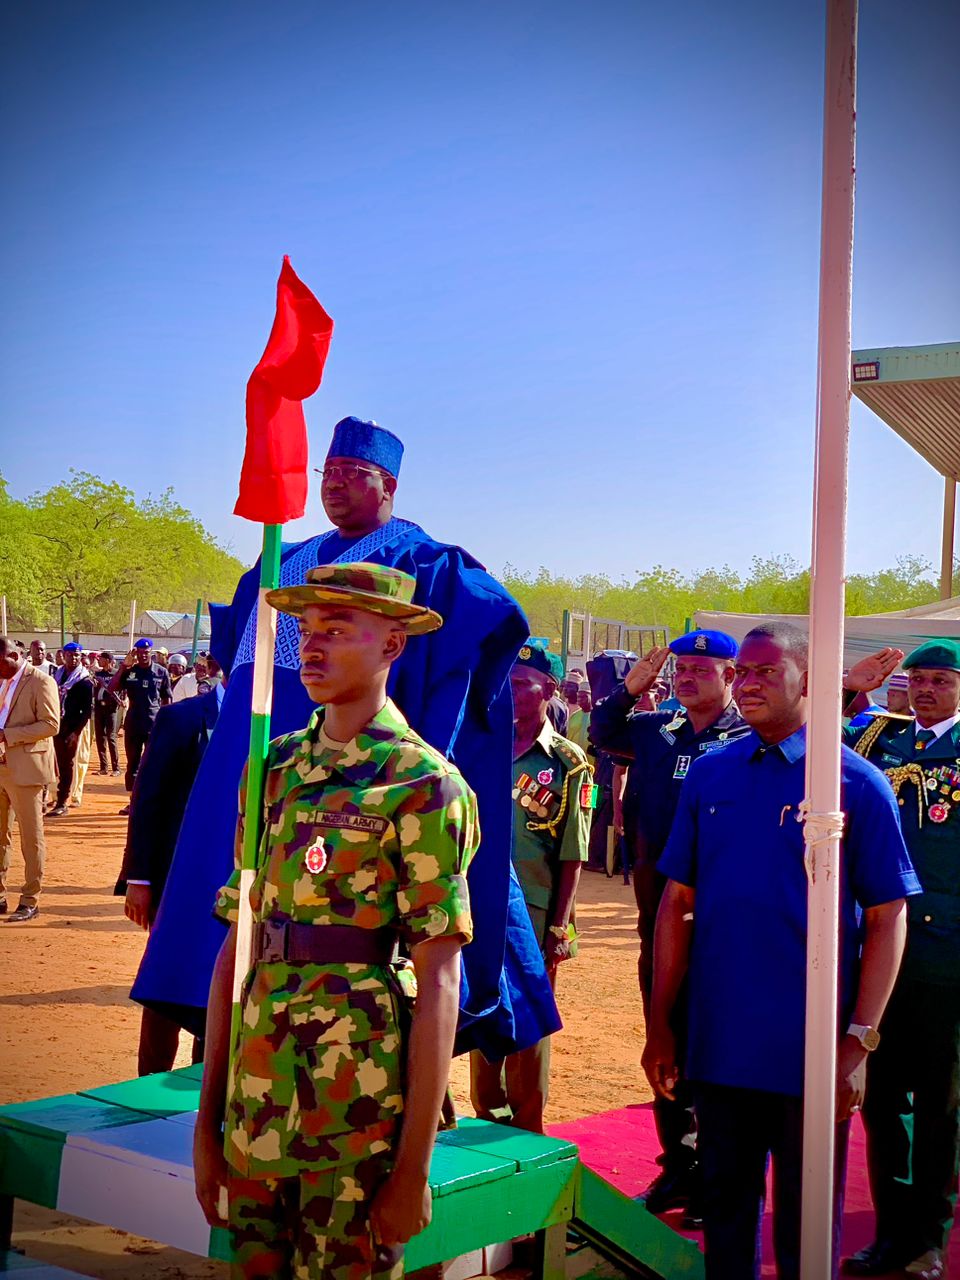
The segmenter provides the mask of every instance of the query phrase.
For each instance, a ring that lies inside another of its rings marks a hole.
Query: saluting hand
[[[132,669],[136,662],[136,653],[132,648],[125,656],[123,660],[123,665],[125,669]]]
[[[880,687],[883,683],[895,670],[905,656],[904,651],[891,647],[886,647],[863,659],[850,668],[843,680],[844,688],[850,691],[869,692]]]
[[[654,647],[648,654],[637,661],[625,677],[624,684],[627,692],[634,696],[638,697],[649,690],[655,682],[660,671],[669,657],[671,652],[669,647]]]

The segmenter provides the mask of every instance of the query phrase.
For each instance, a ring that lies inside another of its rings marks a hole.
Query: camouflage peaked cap
[[[309,605],[342,605],[383,615],[401,621],[407,634],[416,635],[434,631],[442,625],[442,618],[434,611],[412,603],[416,582],[414,577],[394,568],[369,562],[321,565],[307,571],[307,584],[274,589],[266,593],[267,602],[280,611],[299,617]]]

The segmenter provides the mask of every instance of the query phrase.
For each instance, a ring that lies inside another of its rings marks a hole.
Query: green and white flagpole
[[[277,617],[276,610],[266,601],[266,593],[279,585],[281,537],[281,524],[265,524],[263,528],[259,592],[257,606],[249,753],[240,872],[238,924],[232,999],[231,1043],[235,1049],[240,1031],[242,986],[251,966],[252,934],[252,912],[250,893],[256,873],[258,852],[263,828],[263,799],[266,762],[270,739]]]
[[[265,769],[270,740],[278,614],[266,600],[267,593],[280,585],[281,525],[304,515],[307,493],[307,434],[302,402],[320,387],[334,322],[284,258],[278,282],[275,319],[267,345],[247,384],[246,409],[247,437],[235,514],[260,524],[263,530],[258,601],[256,612],[249,751],[240,866],[238,915],[232,996],[229,1083],[242,1029],[241,995],[252,964],[253,918],[250,894],[255,879],[262,836]]]

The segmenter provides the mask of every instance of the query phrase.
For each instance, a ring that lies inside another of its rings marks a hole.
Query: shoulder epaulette
[[[553,745],[557,752],[569,765],[576,766],[588,763],[585,753],[577,744],[555,732],[553,740]]]

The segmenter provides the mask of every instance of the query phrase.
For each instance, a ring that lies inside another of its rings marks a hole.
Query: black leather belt
[[[288,921],[269,920],[254,924],[252,957],[254,962],[305,964],[333,964],[352,963],[384,966],[393,962],[397,955],[397,934],[391,929],[373,930],[343,925],[312,925]]]

